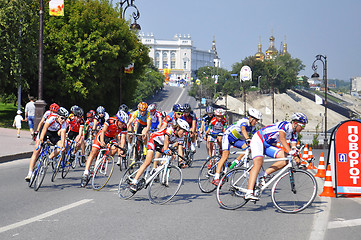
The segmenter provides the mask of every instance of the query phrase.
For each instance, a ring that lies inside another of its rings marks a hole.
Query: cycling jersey
[[[281,121],[265,127],[261,129],[258,131],[264,142],[268,145],[274,145],[281,140],[279,140],[279,131],[281,131],[285,132],[286,136],[286,140],[290,140],[291,144],[292,142],[297,143],[298,133],[293,131],[292,123],[285,121]]]
[[[203,122],[205,122],[204,127],[205,125],[205,129],[204,130],[206,131],[208,129],[210,121],[211,121],[214,116],[213,114],[210,118],[208,114],[205,114],[202,119]]]
[[[119,127],[118,129],[117,122],[116,124],[117,118],[115,117],[110,117],[105,123],[105,124],[103,125],[108,126],[106,133],[105,131],[105,136],[110,137],[108,138],[113,138],[119,134],[120,133],[125,134],[127,133],[127,129],[126,127],[121,129]]]
[[[247,133],[255,134],[256,130],[256,128],[250,124],[248,118],[243,118],[233,124],[226,129],[223,135],[222,142],[222,150],[230,150],[230,145],[232,145],[241,149],[246,142],[246,139],[242,132],[242,126],[246,128]]]
[[[48,116],[50,117],[44,122],[46,123],[50,124],[49,125],[48,131],[57,131],[61,129],[65,129],[66,131],[67,125],[66,121],[65,120],[61,126],[57,121],[56,122],[58,115],[53,114],[55,115]]]
[[[167,127],[172,127],[170,126],[176,125],[176,121],[175,114],[174,112],[169,112],[171,113],[167,114],[163,121],[167,123]]]
[[[222,120],[220,121],[217,120],[216,117],[213,117],[210,122],[209,125],[210,130],[211,128],[211,134],[218,134],[223,132],[223,131],[226,127],[227,121],[226,123],[226,118],[223,116]]]
[[[168,127],[153,133],[150,136],[147,147],[148,150],[155,150],[155,146],[158,145],[164,146],[165,135],[168,135],[169,137],[169,144],[173,144],[178,142],[179,144],[183,144],[184,138],[185,137],[179,138],[175,133],[175,131],[173,127]]]
[[[95,118],[97,121],[97,126],[102,127],[104,124],[109,118],[109,114],[106,112],[105,112],[103,117],[100,117],[97,113],[95,117]]]
[[[70,131],[74,132],[79,133],[80,127],[84,127],[84,119],[82,118],[75,119],[75,117],[74,116],[67,118],[67,122],[69,125],[69,131]]]
[[[159,124],[159,118],[163,118],[161,117],[161,113],[158,111],[154,111],[156,112],[152,115],[151,113],[150,116],[152,121],[151,125],[151,129],[157,129]]]
[[[51,112],[53,111],[47,110],[44,114],[42,118],[44,118],[46,120],[49,116],[53,114],[54,115],[56,115],[56,113]]]
[[[191,129],[193,126],[193,120],[197,120],[196,117],[196,116],[192,110],[188,116],[187,117],[184,113],[181,118],[181,119],[185,120],[189,125]]]
[[[298,133],[293,131],[292,123],[285,121],[281,121],[265,127],[261,129],[252,137],[251,145],[252,158],[266,155],[273,158],[277,156],[278,152],[282,151],[282,150],[273,145],[280,141],[279,134],[280,131],[284,132],[286,136],[285,135],[286,140],[290,140],[291,143],[297,143]]]
[[[142,116],[139,111],[138,109],[137,111],[135,111],[132,115],[133,118],[136,119],[139,124],[143,125],[147,125],[147,120],[150,119],[151,119],[149,111],[145,111],[147,112]]]

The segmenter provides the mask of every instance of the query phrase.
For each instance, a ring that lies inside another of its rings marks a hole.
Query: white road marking
[[[183,94],[185,90],[185,88],[182,88],[182,91],[178,98],[175,102],[176,103],[174,104],[179,103],[179,101]],[[169,110],[172,111],[172,108]]]
[[[43,219],[59,213],[70,209],[81,205],[89,202],[93,200],[94,199],[83,199],[83,200],[64,206],[50,211],[32,218],[31,218],[6,226],[0,228],[0,233],[13,229],[32,223]]]
[[[333,221],[328,223],[328,229],[332,229],[346,227],[361,226],[361,219],[352,219],[354,220],[349,220]]]
[[[324,239],[325,234],[331,208],[331,199],[329,198],[319,198],[317,195],[316,199],[318,198],[320,199],[322,203],[318,208],[322,208],[322,211],[314,213],[313,226],[312,230],[311,231],[309,240],[317,240]],[[318,196],[322,190],[323,186],[323,180],[319,178],[316,177],[318,188]],[[316,171],[313,170],[312,171],[315,175]]]

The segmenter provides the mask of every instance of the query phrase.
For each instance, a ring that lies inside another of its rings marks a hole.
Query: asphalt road
[[[28,187],[24,180],[28,165],[28,159],[21,159],[14,161],[0,164],[0,194],[0,239],[131,239],[296,239],[310,239],[311,233],[317,233],[313,236],[323,237],[325,229],[323,225],[328,199],[317,197],[311,207],[298,214],[292,215],[278,212],[273,206],[269,191],[265,191],[261,200],[255,204],[249,203],[242,208],[234,211],[225,210],[219,207],[214,194],[205,194],[200,191],[197,184],[197,178],[200,167],[206,157],[205,147],[203,143],[197,151],[194,164],[191,168],[183,169],[183,184],[179,192],[172,201],[164,205],[154,205],[149,202],[146,190],[139,191],[131,200],[122,200],[117,195],[117,188],[122,172],[116,169],[108,185],[100,191],[94,191],[89,187],[80,189],[80,179],[83,169],[78,168],[71,171],[65,179],[57,178],[55,183],[50,182],[50,171],[46,176],[43,184],[37,193]],[[196,104],[194,100],[189,98],[183,88],[167,88],[160,94],[164,94],[157,105],[168,111],[175,102]],[[340,239],[335,237],[345,236],[346,230],[332,229],[326,233],[326,239]],[[349,214],[343,218],[352,218]],[[322,228],[316,230],[314,226]],[[352,208],[347,210],[352,213]],[[350,237],[349,239],[359,239]]]

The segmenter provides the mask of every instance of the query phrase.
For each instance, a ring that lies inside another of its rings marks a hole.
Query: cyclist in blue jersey
[[[291,115],[291,122],[285,121],[278,122],[260,129],[252,138],[251,144],[250,144],[252,155],[254,165],[249,174],[248,190],[245,196],[245,200],[259,200],[259,198],[255,196],[253,191],[257,178],[259,172],[263,163],[264,155],[266,155],[272,158],[284,158],[287,154],[292,155],[298,164],[300,163],[300,159],[299,159],[296,146],[298,135],[305,127],[308,122],[307,116],[302,113],[298,112]],[[278,161],[268,168],[260,179],[261,184],[265,184],[265,178],[270,174],[282,168],[287,165],[287,161]],[[276,147],[277,142],[281,143],[286,151]],[[290,139],[291,146],[286,142]]]
[[[227,160],[229,156],[230,152],[230,145],[234,146],[238,148],[244,148],[249,145],[251,141],[250,134],[254,135],[256,131],[256,125],[258,121],[262,119],[262,113],[257,110],[253,108],[249,108],[248,113],[248,118],[243,118],[238,121],[234,124],[228,127],[225,131],[223,135],[222,142],[222,156],[218,163],[215,176],[212,182],[214,185],[218,185],[221,171],[224,164]],[[239,162],[244,155],[244,154],[240,154],[237,158]]]

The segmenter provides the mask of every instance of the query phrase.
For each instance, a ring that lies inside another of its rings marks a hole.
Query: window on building
[[[171,61],[171,69],[175,69],[175,61]]]
[[[155,61],[155,67],[158,68],[159,68],[160,61],[159,63],[159,61]]]
[[[169,68],[168,67],[167,61],[163,61],[163,69]]]
[[[184,67],[182,68],[187,69],[187,63],[188,62],[184,61]]]

